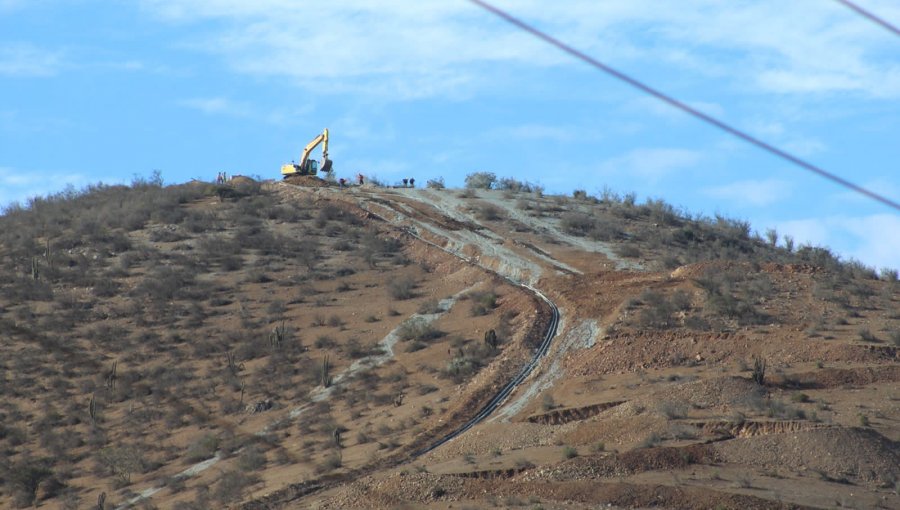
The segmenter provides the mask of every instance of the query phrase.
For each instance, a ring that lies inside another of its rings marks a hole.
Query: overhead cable
[[[617,70],[574,48],[502,10],[482,0],[468,0],[520,29],[574,57],[648,94],[705,122],[793,164],[860,194],[900,211],[900,203],[860,186],[804,160],[706,114],[622,72]]]

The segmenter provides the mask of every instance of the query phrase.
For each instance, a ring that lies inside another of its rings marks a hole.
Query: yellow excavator
[[[284,179],[296,175],[308,175],[315,176],[319,170],[328,174],[331,171],[332,161],[328,159],[328,154],[329,132],[327,128],[307,144],[302,153],[299,164],[293,163],[282,165],[281,172]],[[316,160],[310,158],[310,153],[321,143],[323,148],[321,167]]]

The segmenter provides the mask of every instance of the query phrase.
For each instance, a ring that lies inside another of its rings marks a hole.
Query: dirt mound
[[[748,438],[736,439],[715,444],[714,448],[724,461],[761,467],[780,466],[799,471],[811,471],[819,473],[823,478],[835,480],[848,480],[880,485],[894,483],[900,475],[900,451],[897,444],[872,430],[860,428],[828,428],[795,433],[759,436]]]
[[[717,452],[709,445],[691,445],[684,447],[663,447],[632,450],[621,454],[604,454],[578,457],[563,462],[551,468],[534,469],[519,475],[518,481],[532,481],[540,479],[559,481],[603,477],[621,477],[649,471],[680,469],[692,464],[710,464],[718,461]]]
[[[296,175],[285,178],[284,182],[289,184],[306,187],[325,187],[332,186],[332,184],[316,176],[306,176]]]
[[[665,411],[664,407],[678,406],[701,409],[742,407],[751,405],[764,396],[766,390],[747,379],[739,377],[722,377],[718,378],[686,382],[675,386],[665,387],[647,396],[630,401],[602,412],[599,416],[604,419],[630,417],[650,412]]]
[[[229,183],[234,186],[246,185],[251,184],[255,184],[257,181],[253,178],[241,175],[234,175],[229,179]]]
[[[790,433],[830,427],[830,425],[803,421],[789,420],[785,421],[745,421],[741,422],[719,421],[698,421],[688,422],[689,425],[699,430],[703,435],[725,437],[752,437],[761,435]]]
[[[877,367],[866,367],[846,369],[836,368],[825,368],[814,371],[791,375],[774,377],[768,384],[774,387],[802,389],[823,389],[841,387],[860,387],[882,382],[893,382],[900,381],[900,365],[889,365]]]

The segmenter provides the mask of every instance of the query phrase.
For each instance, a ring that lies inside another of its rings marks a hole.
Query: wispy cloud
[[[207,115],[219,115],[237,118],[251,119],[257,121],[277,125],[293,125],[299,123],[298,119],[311,110],[312,106],[307,105],[297,108],[266,111],[250,103],[237,101],[221,96],[214,97],[201,97],[185,99],[176,102],[180,106],[195,110]]]
[[[421,2],[417,0],[388,0],[376,3],[354,0],[326,4],[280,0],[241,2],[230,0],[142,0],[145,11],[175,24],[208,19],[227,19],[220,32],[193,42],[196,49],[222,55],[234,69],[250,74],[290,78],[302,86],[325,91],[354,90],[410,99],[440,95],[463,94],[485,82],[482,73],[497,61],[534,66],[579,65],[553,49],[501,23],[464,2]],[[736,88],[766,93],[789,94],[852,92],[871,97],[900,97],[900,65],[891,56],[896,42],[839,6],[812,0],[789,2],[770,0],[735,5],[711,0],[660,3],[654,0],[623,2],[569,1],[564,9],[547,11],[545,1],[523,0],[505,7],[585,50],[614,63],[634,61],[653,62],[727,80]],[[877,8],[886,15],[900,14],[897,7],[886,1]],[[642,39],[634,40],[634,27],[641,27]],[[303,26],[304,30],[286,30],[291,26]]]
[[[62,53],[58,51],[50,51],[25,43],[0,43],[0,75],[15,77],[47,77],[56,75],[62,67]]]
[[[738,204],[759,207],[767,206],[785,200],[791,196],[791,184],[786,181],[775,179],[767,179],[765,180],[744,180],[720,186],[707,187],[701,191],[704,195]]]
[[[691,150],[676,148],[644,148],[631,151],[621,156],[607,160],[600,165],[601,172],[632,175],[641,177],[651,182],[655,182],[674,173],[694,166],[700,162],[702,158],[701,153]]]
[[[71,172],[57,171],[29,170],[0,166],[0,209],[13,202],[20,202],[36,196],[43,196],[61,191],[67,186],[82,187],[97,181],[83,174]],[[110,178],[103,181],[108,183],[121,182],[122,179]]]

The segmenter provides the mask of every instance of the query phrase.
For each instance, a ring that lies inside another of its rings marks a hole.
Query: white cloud
[[[21,43],[6,43],[0,45],[0,75],[15,77],[47,77],[56,75],[62,67],[61,53],[45,50],[29,44]]]
[[[41,171],[33,170],[29,171],[8,167],[0,167],[0,209],[13,202],[21,202],[36,196],[43,196],[61,191],[68,186],[82,187],[96,181],[89,178],[83,174],[57,171]],[[117,179],[111,179],[104,182],[117,182]]]
[[[819,246],[827,246],[836,251],[844,259],[857,259],[868,265],[878,268],[887,267],[900,268],[900,214],[875,214],[864,216],[836,216],[785,221],[777,223],[779,233],[792,236],[797,244],[806,243]]]
[[[180,106],[199,111],[207,115],[220,115],[232,117],[250,119],[270,124],[284,126],[298,124],[301,117],[312,110],[312,106],[308,105],[292,109],[282,109],[265,112],[251,104],[233,100],[220,96],[215,97],[182,99],[176,103]]]
[[[643,178],[651,182],[655,182],[675,172],[694,166],[700,162],[702,158],[701,153],[691,150],[675,148],[643,148],[631,151],[621,156],[607,160],[600,165],[601,172],[612,174],[629,174]]]
[[[290,0],[262,0],[248,3],[235,0],[143,0],[142,6],[153,15],[176,24],[212,19],[228,21],[209,37],[193,41],[194,48],[220,55],[237,71],[257,75],[288,78],[305,87],[323,91],[361,91],[408,99],[441,95],[464,95],[487,80],[492,63],[503,62],[534,66],[583,65],[466,2],[423,2],[416,0],[301,2]],[[498,5],[612,65],[640,61],[659,69],[662,64],[730,81],[735,87],[756,92],[795,93],[853,92],[871,97],[891,98],[900,96],[900,65],[892,56],[897,42],[839,4],[810,0],[745,2],[737,4],[715,0],[599,2],[592,0],[571,0],[561,9],[548,10],[541,0],[499,0]],[[894,2],[872,2],[882,15],[900,17],[900,10]]]
[[[764,180],[744,180],[720,186],[708,187],[701,192],[705,195],[743,205],[758,207],[766,206],[789,198],[791,194],[791,186],[789,182],[776,179],[768,179]]]

